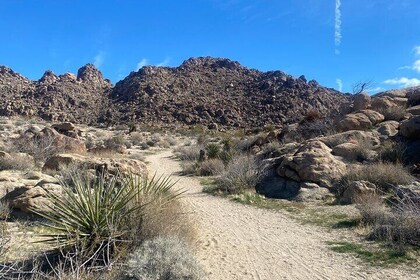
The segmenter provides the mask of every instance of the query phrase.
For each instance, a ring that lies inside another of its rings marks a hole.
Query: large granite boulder
[[[313,182],[318,184],[322,187],[330,188],[332,186],[332,182],[342,177],[346,170],[346,164],[342,162],[339,158],[331,154],[331,149],[321,141],[317,140],[312,140],[302,145],[294,154],[285,156],[277,169],[277,174],[282,177],[289,178],[287,179],[302,182]]]
[[[376,124],[381,122],[384,120],[384,116],[376,111],[370,110],[362,110],[355,113],[347,114],[338,124],[340,128],[344,131],[353,130],[361,130],[368,129],[372,127]]]

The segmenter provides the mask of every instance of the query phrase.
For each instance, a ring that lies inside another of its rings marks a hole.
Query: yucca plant
[[[67,182],[61,182],[64,192],[61,196],[47,191],[47,196],[51,203],[46,206],[48,211],[41,212],[36,210],[32,211],[49,221],[44,225],[54,232],[47,241],[59,241],[60,246],[67,246],[76,244],[83,244],[93,250],[102,244],[111,240],[115,243],[122,240],[130,242],[127,238],[134,236],[129,232],[141,228],[142,210],[146,204],[158,198],[168,202],[178,197],[182,192],[171,190],[175,183],[168,177],[159,177],[153,176],[150,180],[133,175],[118,175],[107,178],[102,175],[92,181],[79,177],[73,177],[71,185]],[[138,224],[133,224],[134,220]]]
[[[218,144],[214,143],[209,143],[206,147],[207,156],[211,159],[216,158],[219,156],[220,152],[220,146]]]

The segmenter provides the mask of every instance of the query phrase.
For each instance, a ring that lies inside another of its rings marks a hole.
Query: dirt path
[[[239,279],[375,279],[420,279],[420,273],[415,275],[395,269],[386,269],[374,268],[363,265],[352,255],[336,253],[330,250],[325,242],[335,240],[332,234],[319,227],[307,225],[302,225],[278,212],[256,208],[232,202],[226,199],[215,197],[202,193],[202,187],[198,179],[193,177],[178,176],[177,172],[181,170],[179,162],[174,159],[170,150],[147,157],[151,171],[160,174],[172,175],[179,180],[178,186],[188,191],[183,198],[189,207],[190,211],[198,223],[199,232],[198,241],[198,257],[208,273],[210,279],[224,280]]]

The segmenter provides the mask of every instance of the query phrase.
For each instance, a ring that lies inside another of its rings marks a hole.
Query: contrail
[[[335,13],[335,41],[336,51],[335,49],[336,54],[339,54],[338,46],[339,47],[341,43],[342,34],[341,33],[341,23],[342,25],[341,17],[341,0],[336,0]]]

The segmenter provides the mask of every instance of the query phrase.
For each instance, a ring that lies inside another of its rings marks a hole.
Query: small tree
[[[372,88],[374,82],[372,81],[374,80],[363,80],[365,81],[360,81],[354,84],[353,87],[353,91],[352,89],[353,94],[359,94],[363,92],[367,91]]]

